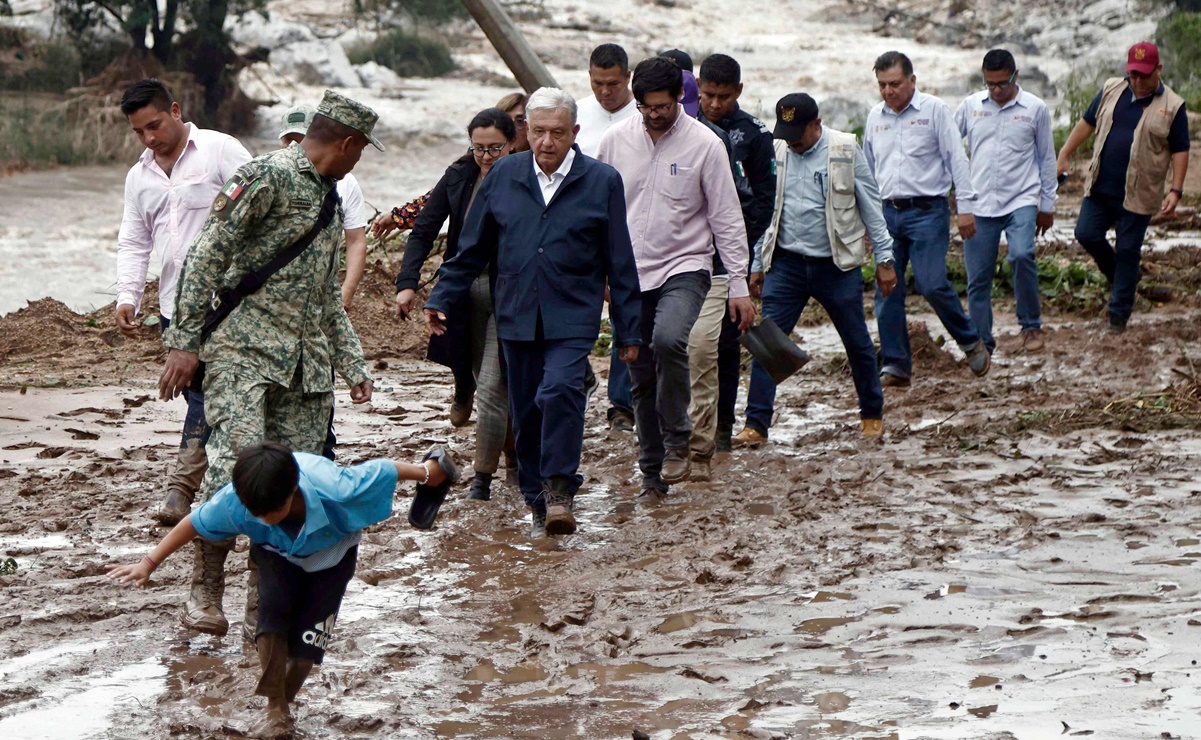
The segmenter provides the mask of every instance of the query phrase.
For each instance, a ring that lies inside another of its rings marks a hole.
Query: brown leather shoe
[[[450,421],[453,427],[461,427],[465,426],[469,423],[472,411],[474,398],[472,397],[463,402],[452,398],[450,413]]]
[[[1026,329],[1021,331],[1021,337],[1023,350],[1028,353],[1035,353],[1040,352],[1045,348],[1045,344],[1042,329]]]
[[[880,378],[882,387],[905,388],[909,387],[911,383],[911,379],[885,372],[881,374]]]
[[[883,430],[883,423],[882,419],[861,419],[862,438],[878,438],[882,436]]]
[[[762,445],[766,442],[768,438],[754,429],[749,427],[743,427],[745,428],[732,438],[731,443],[734,448],[747,447],[754,448]]]
[[[712,480],[711,464],[710,460],[694,456],[691,463],[690,480],[701,482],[707,482]]]
[[[689,452],[685,450],[667,450],[659,476],[664,483],[671,484],[682,482],[688,478],[691,469]]]

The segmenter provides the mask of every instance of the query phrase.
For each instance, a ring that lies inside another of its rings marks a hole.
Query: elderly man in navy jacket
[[[575,99],[560,89],[543,87],[530,97],[526,110],[531,151],[502,158],[483,182],[467,218],[458,253],[441,267],[439,281],[425,304],[425,318],[434,335],[444,331],[445,314],[489,262],[495,269],[494,297],[497,331],[505,358],[521,488],[532,513],[532,535],[574,533],[576,526],[573,514],[573,497],[583,481],[578,471],[581,456],[586,400],[584,381],[589,354],[597,338],[606,282],[609,286],[611,322],[619,358],[628,363],[636,359],[641,342],[639,284],[627,223],[623,181],[615,169],[581,153],[574,143],[577,132]]]

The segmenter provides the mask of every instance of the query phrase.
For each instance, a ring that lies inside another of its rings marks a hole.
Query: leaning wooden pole
[[[497,0],[462,0],[464,5],[474,18],[525,91],[529,93],[541,87],[558,87],[556,81],[535,53],[519,30]]]

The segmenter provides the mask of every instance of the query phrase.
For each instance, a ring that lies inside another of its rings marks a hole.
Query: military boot
[[[197,538],[194,542],[195,551],[190,596],[180,615],[180,621],[185,626],[199,631],[223,636],[228,630],[228,622],[222,611],[222,603],[224,592],[224,565],[228,552],[228,548]]]
[[[243,638],[250,643],[255,643],[258,617],[259,592],[258,588],[259,576],[259,569],[252,557],[248,556],[247,561],[247,591],[243,627]]]
[[[181,448],[174,468],[169,477],[166,496],[160,507],[153,515],[154,519],[164,525],[173,526],[187,516],[207,470],[207,458],[204,444],[198,439],[189,439]]]

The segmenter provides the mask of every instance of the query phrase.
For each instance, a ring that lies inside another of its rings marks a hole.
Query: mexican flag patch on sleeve
[[[249,185],[253,185],[255,181],[246,184],[240,175],[230,179],[215,198],[212,207],[213,213],[223,218],[227,217],[229,212],[247,190]]]

